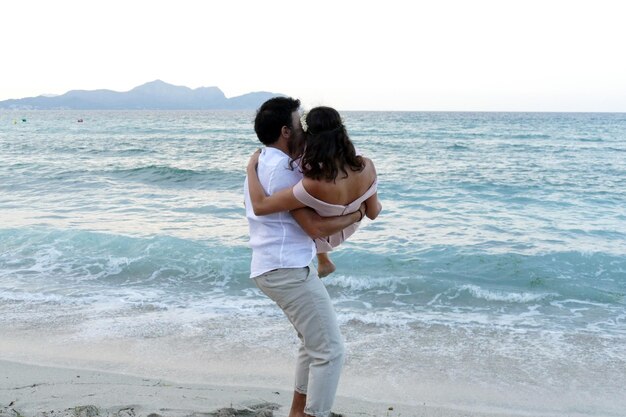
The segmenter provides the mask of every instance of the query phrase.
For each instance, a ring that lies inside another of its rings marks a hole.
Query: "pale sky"
[[[343,110],[550,111],[626,111],[626,1],[499,0],[365,1],[319,0],[194,1],[124,0],[90,1],[11,0],[0,2],[0,100],[66,92],[73,89],[109,89],[122,92],[154,79],[188,87],[217,86],[229,97],[253,91],[272,91],[300,98],[305,106],[328,105]]]

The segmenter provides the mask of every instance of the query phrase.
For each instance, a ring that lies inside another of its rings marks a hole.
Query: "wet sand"
[[[253,416],[257,417],[288,416],[292,392],[259,387],[226,386],[186,384],[156,379],[88,370],[71,369],[33,365],[14,362],[0,361],[0,417],[209,417]],[[516,417],[522,414],[494,414],[425,406],[418,407],[402,404],[376,403],[345,397],[337,397],[334,412],[342,416],[389,417],[426,416],[447,417]]]

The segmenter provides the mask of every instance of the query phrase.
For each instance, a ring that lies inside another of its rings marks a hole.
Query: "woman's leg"
[[[322,278],[332,273],[336,270],[336,267],[330,258],[329,259],[328,253],[322,252],[317,253],[318,264],[318,268],[317,266],[319,277]]]

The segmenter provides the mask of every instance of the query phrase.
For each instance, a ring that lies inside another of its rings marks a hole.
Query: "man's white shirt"
[[[244,184],[244,190],[246,213],[249,225],[250,245],[252,250],[251,273],[249,277],[253,278],[271,270],[286,268],[298,268],[308,266],[317,252],[313,239],[304,232],[288,211],[262,216],[256,216],[253,211],[248,190],[248,178]],[[296,165],[292,170],[290,163],[290,157],[276,148],[266,147],[262,151],[258,161],[257,174],[267,196],[286,188],[291,188],[303,178],[302,174]]]

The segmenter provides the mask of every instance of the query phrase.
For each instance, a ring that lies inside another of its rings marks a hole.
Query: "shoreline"
[[[80,416],[73,411],[67,417],[142,417],[155,413],[165,417],[181,417],[199,414],[210,416],[213,411],[232,405],[247,407],[268,403],[280,404],[271,414],[279,417],[287,415],[292,395],[291,386],[296,339],[288,325],[282,322],[272,323],[258,319],[267,333],[245,345],[228,337],[210,338],[180,332],[155,338],[141,338],[98,334],[94,337],[77,332],[87,326],[60,333],[54,328],[20,329],[18,324],[0,329],[4,336],[0,342],[0,417],[66,417],[62,415],[50,415],[49,410],[70,410],[80,406],[96,406],[104,413]],[[526,355],[516,359],[485,347],[483,338],[472,338],[472,333],[461,333],[450,339],[448,333],[440,334],[432,328],[414,328],[408,340],[400,336],[407,332],[390,333],[346,327],[345,336],[351,352],[343,370],[334,411],[345,416],[386,417],[424,416],[457,417],[483,416],[489,417],[623,417],[619,366],[598,366],[590,361],[586,361],[588,372],[577,365],[584,356],[573,362],[545,361],[540,357]],[[396,361],[379,353],[374,358],[367,356],[361,345],[385,347],[395,343],[404,348],[405,355]],[[515,339],[523,351],[535,352],[528,340],[517,335]],[[242,331],[243,323],[221,321],[218,326]],[[502,344],[510,335],[506,333],[488,340],[490,346]],[[134,416],[119,416],[119,410],[133,408]],[[265,338],[282,341],[280,348],[266,342]],[[600,371],[606,378],[592,390],[591,381],[599,382]],[[442,346],[460,348],[449,352],[440,350]],[[12,402],[19,415],[5,408]],[[549,373],[535,371],[548,365]],[[190,402],[195,396],[203,400],[197,403]],[[596,347],[599,341],[581,346]],[[85,392],[89,387],[97,387],[95,392]],[[160,403],[160,398],[169,398],[169,403]],[[212,321],[205,324],[205,329],[216,324]],[[410,350],[407,343],[420,348]],[[38,388],[26,393],[28,387]]]
[[[272,388],[184,383],[100,371],[46,366],[0,360],[0,417],[152,417],[217,416],[222,417],[243,415],[254,416],[287,416],[293,392]],[[454,409],[429,405],[418,406],[394,403],[376,403],[338,395],[333,411],[345,417],[355,416],[378,417],[430,416],[445,417],[518,417],[543,414],[486,412]]]

